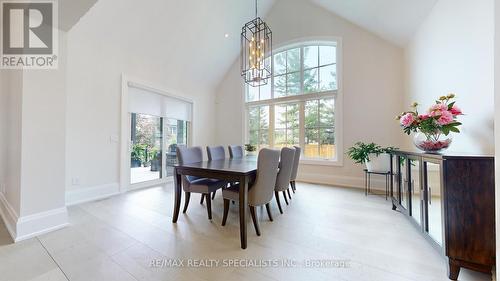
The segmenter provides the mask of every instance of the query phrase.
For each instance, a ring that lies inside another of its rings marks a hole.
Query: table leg
[[[247,177],[245,176],[240,178],[239,183],[240,184],[239,189],[239,204],[240,226],[240,232],[241,248],[246,250],[247,246],[247,228],[246,217],[247,217],[246,213],[248,202],[247,203],[248,191],[248,186]]]
[[[174,208],[174,212],[172,220],[173,223],[176,223],[178,219],[180,208],[182,192],[181,182],[182,182],[181,178],[181,174],[178,173],[176,168],[174,168],[174,187],[175,191]]]

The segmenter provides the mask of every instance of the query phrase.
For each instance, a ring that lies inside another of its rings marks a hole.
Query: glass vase
[[[447,136],[441,132],[429,133],[425,133],[418,131],[413,137],[413,142],[416,147],[421,150],[425,152],[429,152],[434,153],[440,152],[446,149],[451,145],[452,139],[451,135]]]

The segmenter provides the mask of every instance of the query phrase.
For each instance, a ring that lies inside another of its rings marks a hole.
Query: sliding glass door
[[[131,169],[130,174],[130,183],[132,184],[149,181],[161,179],[163,171],[162,167],[163,135],[163,118],[146,114],[132,113],[131,116],[131,142],[130,165]]]
[[[176,151],[178,146],[187,146],[188,142],[189,122],[182,120],[167,118],[165,124],[166,154],[166,173],[167,177],[173,176],[173,167],[177,162]]]

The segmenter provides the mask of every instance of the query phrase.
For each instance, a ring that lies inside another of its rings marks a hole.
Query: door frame
[[[154,84],[122,73],[121,78],[121,122],[120,145],[120,155],[119,159],[120,173],[120,184],[119,189],[120,193],[124,193],[130,190],[138,189],[161,185],[168,183],[173,181],[173,177],[166,177],[156,180],[132,184],[130,182],[130,139],[131,129],[130,125],[131,119],[131,115],[129,112],[129,93],[128,89],[132,85],[137,88],[139,88],[158,94],[183,101],[191,104],[191,121],[188,127],[188,138],[187,142],[188,146],[192,146],[192,140],[194,137],[194,119],[195,105],[194,100],[173,94],[179,92],[160,87]],[[162,138],[162,169],[165,169],[164,156],[166,147],[164,138]],[[164,132],[165,123],[163,125],[163,133]],[[164,172],[166,176],[166,169]]]

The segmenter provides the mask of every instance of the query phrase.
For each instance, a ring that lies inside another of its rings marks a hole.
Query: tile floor
[[[0,281],[33,280],[83,280],[87,281],[170,280],[192,281],[201,280],[291,280],[420,281],[447,280],[445,261],[420,235],[401,213],[392,211],[390,203],[378,195],[366,197],[361,190],[305,184],[298,184],[298,189],[289,206],[285,206],[285,215],[279,215],[275,201],[272,202],[275,221],[269,223],[265,210],[259,209],[262,237],[257,237],[249,219],[249,247],[245,250],[240,250],[237,205],[231,205],[227,227],[220,226],[222,215],[223,203],[219,192],[213,206],[214,221],[207,221],[205,205],[199,205],[199,196],[193,195],[187,214],[181,214],[177,224],[171,224],[173,199],[171,185],[140,190],[103,200],[70,207],[69,211],[70,227],[14,244],[13,245],[4,226],[0,223]],[[201,259],[220,261],[219,267],[194,267],[154,266],[153,261],[163,262],[173,258],[182,260],[186,263]],[[228,262],[263,260],[294,262],[296,266],[286,267],[245,266],[242,262],[238,267],[226,267]],[[304,262],[314,260],[339,260],[347,262],[348,267],[303,267]],[[459,280],[470,281],[491,280],[488,275],[462,270]]]

